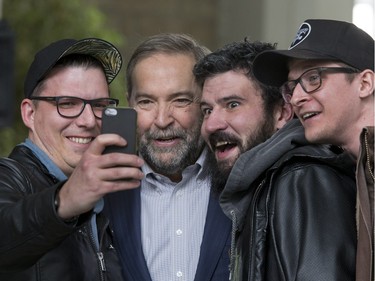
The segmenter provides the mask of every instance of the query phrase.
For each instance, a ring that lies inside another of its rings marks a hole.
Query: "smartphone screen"
[[[103,110],[102,121],[102,133],[113,133],[117,134],[121,136],[127,141],[127,145],[123,147],[117,146],[110,146],[106,147],[103,153],[120,152],[130,154],[136,154],[137,146],[136,134],[137,118],[137,112],[133,108],[125,107],[108,107]]]

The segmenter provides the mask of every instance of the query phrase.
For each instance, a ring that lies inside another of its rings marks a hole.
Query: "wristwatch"
[[[60,205],[60,200],[59,193],[60,189],[58,189],[55,194],[54,204],[56,212],[57,214],[58,210],[58,209]],[[65,219],[61,219],[65,222],[68,223],[76,222],[78,220],[79,216],[78,214],[77,216],[71,217],[73,218]]]

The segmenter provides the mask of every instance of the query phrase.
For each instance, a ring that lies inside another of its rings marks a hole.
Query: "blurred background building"
[[[67,1],[55,0],[0,0],[0,156],[7,155],[13,146],[25,139],[27,131],[21,120],[19,105],[23,97],[23,85],[26,72],[36,52],[49,43],[62,38],[100,37],[111,42],[119,48],[124,58],[124,65],[120,74],[111,85],[111,94],[120,100],[120,105],[126,105],[125,94],[125,67],[136,46],[148,36],[163,32],[187,33],[212,50],[219,48],[228,43],[242,40],[246,37],[251,41],[256,40],[277,43],[279,49],[287,48],[294,38],[296,32],[303,21],[310,18],[321,18],[342,20],[353,22],[374,37],[374,0],[71,0]]]
[[[161,32],[179,32],[188,33],[211,49],[215,49],[229,42],[240,40],[247,36],[250,40],[258,40],[278,43],[278,48],[288,48],[299,26],[305,19],[314,18],[322,18],[343,20],[353,22],[353,9],[356,5],[355,23],[373,35],[374,25],[374,0],[244,0],[126,0],[122,1],[116,0],[86,0],[96,3],[109,16],[111,21],[126,37],[124,52],[125,60],[139,42],[147,36]]]

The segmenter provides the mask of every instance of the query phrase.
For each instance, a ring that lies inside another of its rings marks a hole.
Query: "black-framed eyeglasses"
[[[298,83],[300,84],[303,89],[307,93],[311,93],[317,90],[321,87],[322,83],[322,76],[321,78],[322,73],[357,73],[360,71],[354,68],[346,67],[318,67],[316,68],[310,69],[306,71],[298,78],[294,80],[290,80],[284,83],[280,88],[281,93],[283,98],[286,103],[290,103],[293,95],[293,92]]]
[[[28,99],[35,100],[48,101],[56,103],[57,110],[60,116],[67,118],[74,118],[80,116],[85,108],[86,104],[90,105],[93,113],[96,118],[101,119],[102,115],[103,109],[108,106],[116,106],[120,103],[118,99],[110,98],[101,98],[89,100],[83,99],[78,97],[70,96],[35,96]]]

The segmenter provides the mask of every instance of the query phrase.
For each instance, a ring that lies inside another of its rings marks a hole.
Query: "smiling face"
[[[239,71],[229,71],[224,73],[215,75],[205,80],[203,88],[201,107],[204,117],[201,132],[204,139],[209,145],[215,156],[218,166],[219,171],[225,175],[229,174],[232,167],[240,154],[263,142],[267,139],[284,123],[278,122],[277,111],[273,114],[266,113],[264,109],[263,99],[259,89],[245,74]]]
[[[353,75],[353,82],[348,78],[347,74],[341,73],[321,73],[322,86],[314,92],[306,94],[299,83],[292,94],[291,103],[296,114],[301,121],[305,129],[306,138],[311,142],[320,143],[329,143],[337,145],[350,149],[352,143],[357,143],[357,139],[362,126],[358,123],[363,113],[363,102],[360,97],[360,75],[356,74]],[[339,63],[319,61],[293,60],[290,65],[290,70],[288,79],[296,79],[306,70],[317,67],[343,67]],[[357,151],[358,147],[352,149]]]
[[[96,118],[91,110],[90,105],[86,105],[84,110],[81,115],[75,118],[66,118],[59,115],[54,101],[32,101],[26,98],[22,103],[21,108],[23,121],[29,129],[29,138],[50,157],[63,172],[69,176],[94,138],[100,133],[101,120]],[[44,81],[39,96],[73,96],[86,99],[109,98],[109,90],[104,73],[101,68],[69,67],[54,69]]]
[[[173,180],[178,181],[182,170],[196,160],[201,151],[203,142],[200,137],[201,115],[199,107],[200,92],[192,72],[195,60],[192,56],[184,54],[164,54],[160,53],[140,60],[135,67],[132,77],[133,87],[130,103],[137,110],[138,116],[139,151],[148,164],[156,171],[169,177]]]

